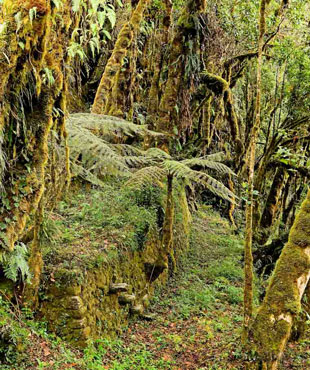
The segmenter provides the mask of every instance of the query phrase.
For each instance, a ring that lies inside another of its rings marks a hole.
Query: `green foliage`
[[[17,320],[15,314],[14,316],[14,311],[8,302],[4,300],[0,294],[0,364],[2,364],[6,362],[11,363],[19,363],[25,358],[25,354],[26,348],[29,344],[29,331],[22,322]],[[0,365],[3,369],[6,368],[2,365]],[[11,364],[9,368],[13,368]]]
[[[145,137],[146,135],[157,136],[160,135],[149,130],[144,126],[140,126],[124,120],[113,117],[88,114],[78,114],[70,116],[67,126],[69,136],[68,141],[73,171],[74,175],[79,176],[88,181],[96,185],[102,185],[101,179],[105,175],[130,176],[130,167],[135,167],[152,163],[152,158],[143,156],[144,152],[133,146],[112,143],[110,142],[124,140],[125,137]]]
[[[145,345],[143,342],[138,346],[131,345],[127,348],[125,348],[123,342],[119,340],[98,340],[94,342],[84,351],[85,361],[89,370],[101,370],[105,361],[106,356],[112,357],[115,359],[109,368],[111,370],[125,370],[129,369],[144,370],[162,370],[171,368],[172,362],[154,358],[151,352],[147,350]]]
[[[142,250],[149,231],[157,231],[158,212],[163,212],[162,190],[158,188],[151,187],[140,190],[126,189],[121,187],[122,183],[105,182],[101,188],[88,191],[84,189],[73,195],[69,202],[61,202],[58,207],[44,223],[44,230],[45,240],[50,243],[45,243],[44,260],[48,268],[53,269],[54,265],[62,266],[65,270],[72,271],[82,266],[83,270],[97,266],[100,266],[111,258],[117,257],[124,251]]]
[[[102,139],[109,142],[123,142],[126,138],[130,138],[143,139],[148,136],[155,137],[159,137],[163,135],[153,131],[147,129],[147,126],[143,125],[138,125],[120,118],[116,117],[103,115],[84,113],[77,113],[69,116],[67,123],[68,127],[75,126],[81,127],[88,130],[92,132]]]
[[[5,277],[15,282],[17,282],[20,277],[23,282],[30,282],[30,278],[31,276],[27,260],[28,258],[28,251],[26,245],[20,242],[21,243],[16,244],[14,250],[11,252],[7,252],[2,255],[2,263],[4,271]]]
[[[231,169],[218,160],[223,158],[222,153],[203,157],[183,160],[175,160],[165,152],[157,148],[152,148],[145,151],[139,148],[120,143],[114,144],[115,140],[122,142],[127,137],[145,138],[147,136],[157,137],[163,135],[149,130],[145,126],[137,125],[115,117],[91,114],[77,114],[70,117],[68,124],[68,137],[73,173],[96,185],[103,185],[101,180],[104,175],[114,175],[131,177],[125,185],[136,188],[161,184],[169,173],[177,179],[189,184],[193,183],[201,185],[220,197],[229,201],[234,202],[235,195],[220,182],[205,172],[191,169],[191,167],[206,168],[224,174],[234,174]],[[134,172],[129,169],[141,168]]]
[[[188,185],[195,184],[201,185],[213,193],[222,198],[231,202],[234,202],[235,195],[226,187],[220,182],[205,172],[193,170],[189,167],[194,166],[207,167],[222,172],[229,173],[233,173],[228,167],[221,163],[209,160],[201,159],[184,160],[179,161],[171,159],[166,159],[163,155],[156,158],[158,163],[157,166],[144,168],[133,173],[130,179],[128,180],[127,185],[133,187],[140,187],[163,181],[166,176],[172,175],[177,179]],[[146,151],[146,156],[149,154]]]

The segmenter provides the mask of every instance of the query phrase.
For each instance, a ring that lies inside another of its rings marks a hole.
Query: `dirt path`
[[[191,246],[189,254],[184,260],[181,268],[163,291],[157,293],[154,299],[151,311],[156,314],[156,319],[151,322],[137,322],[132,324],[124,336],[119,340],[111,345],[105,361],[106,368],[116,370],[120,369],[151,370],[171,369],[176,370],[221,369],[240,369],[241,354],[236,347],[242,320],[242,267],[240,261],[242,253],[242,241],[233,235],[228,223],[213,213],[200,212],[195,218],[191,239]]]
[[[207,211],[201,212],[194,219],[189,255],[183,260],[182,267],[170,281],[169,285],[157,293],[150,311],[156,314],[156,319],[151,322],[140,321],[133,323],[123,336],[115,342],[106,343],[107,349],[103,368],[113,370],[160,370],[164,369],[179,370],[212,370],[243,369],[243,355],[240,343],[240,335],[242,323],[242,287],[243,273],[241,261],[243,250],[243,240],[235,236],[228,223],[216,214]],[[310,369],[310,341],[306,340],[299,344],[289,344],[281,369]]]

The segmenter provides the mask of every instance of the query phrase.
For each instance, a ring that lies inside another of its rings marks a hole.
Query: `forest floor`
[[[31,326],[31,345],[22,364],[0,365],[0,369],[21,370],[25,369],[66,370],[187,370],[243,369],[243,354],[240,338],[242,323],[243,276],[242,263],[243,242],[241,237],[235,236],[227,221],[206,207],[194,216],[190,241],[190,249],[187,255],[182,257],[178,271],[170,279],[168,285],[158,290],[148,311],[155,314],[153,321],[133,321],[116,340],[101,339],[90,344],[83,352],[72,350],[57,338],[51,337],[44,327],[32,320],[24,325]],[[304,340],[298,344],[290,343],[280,370],[297,369],[301,370],[310,369],[310,340]]]
[[[179,370],[211,370],[244,369],[244,355],[240,340],[242,320],[243,291],[242,293],[243,275],[242,262],[243,244],[242,239],[234,235],[227,221],[221,218],[217,213],[200,211],[194,218],[189,253],[181,262],[181,266],[176,274],[171,279],[168,286],[157,292],[151,309],[157,316],[153,322],[134,322],[121,338],[114,342],[107,343],[109,348],[103,361],[104,368],[112,370],[160,370],[164,369]],[[310,369],[310,340],[304,340],[298,344],[290,343],[280,369]]]

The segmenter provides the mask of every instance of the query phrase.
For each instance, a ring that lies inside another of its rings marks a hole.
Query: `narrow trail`
[[[156,313],[156,319],[151,322],[135,322],[125,334],[117,341],[112,344],[105,358],[105,365],[107,369],[116,370],[120,369],[151,370],[171,369],[176,370],[221,369],[238,369],[242,364],[237,362],[241,355],[235,348],[239,337],[239,329],[242,323],[242,266],[240,262],[243,247],[242,241],[233,235],[228,223],[217,215],[208,211],[198,213],[194,220],[189,253],[182,262],[182,266],[166,287],[159,291],[154,299],[151,311]]]
[[[221,218],[218,214],[207,210],[198,212],[194,219],[191,236],[189,254],[183,259],[180,270],[170,280],[169,285],[158,292],[153,300],[150,311],[156,314],[156,319],[151,322],[137,321],[131,324],[128,330],[116,341],[106,343],[104,362],[104,369],[117,370],[160,370],[164,369],[179,370],[211,370],[244,369],[242,348],[240,342],[240,337],[243,318],[242,314],[243,300],[243,270],[241,260],[243,252],[243,242],[242,238],[235,236],[227,221]],[[304,341],[297,345],[292,343],[288,345],[288,349],[281,365],[282,370],[297,369],[301,370],[310,369],[310,355],[309,341]]]

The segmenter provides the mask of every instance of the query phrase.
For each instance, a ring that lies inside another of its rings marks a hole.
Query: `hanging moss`
[[[7,224],[0,236],[2,252],[6,249],[11,251],[27,229],[31,229],[29,221],[34,222],[33,237],[30,259],[30,267],[33,274],[34,282],[30,301],[35,302],[42,268],[38,238],[44,210],[42,201],[45,193],[50,191],[51,199],[58,199],[58,193],[64,184],[56,175],[56,155],[52,148],[50,157],[49,139],[52,128],[58,135],[58,144],[66,141],[65,118],[66,112],[67,76],[67,49],[71,40],[71,27],[75,27],[79,17],[79,13],[72,16],[71,1],[62,2],[62,6],[58,10],[52,0],[5,1],[1,8],[1,19],[5,19],[5,29],[0,36],[0,47],[2,51],[0,59],[0,68],[3,73],[0,76],[0,127],[4,139],[1,148],[10,166],[6,168],[3,178],[4,195],[7,206],[1,200],[0,207],[0,222]],[[70,178],[68,159],[67,164],[57,172],[69,182]],[[53,168],[50,175],[57,183],[54,187],[46,173]],[[54,81],[47,81],[46,70],[50,70]],[[36,7],[36,11],[31,20],[30,10]],[[53,113],[57,110],[61,112],[56,117]],[[23,130],[19,129],[22,120]],[[65,152],[69,158],[68,147]]]
[[[220,76],[205,71],[202,77],[203,83],[205,83],[209,90],[210,90],[217,96],[221,97],[223,100],[224,106],[223,108],[230,126],[231,134],[236,152],[239,157],[243,151],[243,145],[240,138],[239,125],[237,116],[234,108],[232,95],[229,82],[231,77],[232,76],[228,75],[228,80],[226,80]]]

